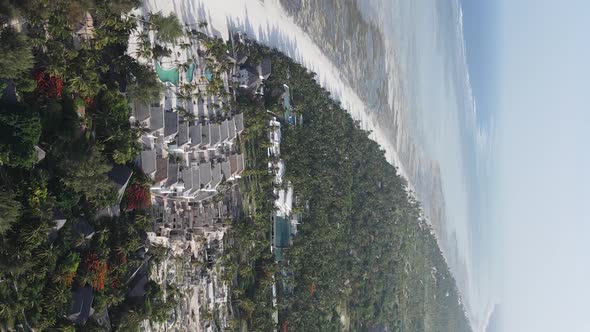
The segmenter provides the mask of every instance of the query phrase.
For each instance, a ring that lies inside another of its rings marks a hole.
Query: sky
[[[500,264],[501,295],[499,331],[513,332],[590,331],[590,258],[590,221],[585,208],[590,198],[590,155],[587,144],[590,140],[590,41],[588,37],[590,2],[582,0],[551,1],[547,0],[497,0],[493,19],[487,17],[484,1],[464,0],[464,16],[469,65],[478,109],[486,109],[494,124],[493,190],[491,194],[492,216],[498,230],[496,259]],[[488,59],[493,59],[494,75],[486,75]]]
[[[498,67],[498,60],[496,55],[497,43],[497,22],[498,2],[494,0],[461,0],[461,4],[463,12],[464,36],[466,44],[466,52],[468,64],[471,72],[470,78],[474,96],[477,97],[477,113],[478,124],[486,129],[490,128],[497,104],[496,86]]]

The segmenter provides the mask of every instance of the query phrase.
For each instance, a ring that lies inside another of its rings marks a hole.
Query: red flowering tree
[[[88,97],[84,99],[84,103],[85,103],[87,107],[94,108],[96,107],[96,102],[94,98],[93,98]]]
[[[35,72],[35,79],[37,86],[37,91],[41,94],[49,98],[61,98],[63,93],[64,85],[62,79],[57,76],[49,75],[44,69],[40,69]]]
[[[96,290],[100,291],[104,290],[105,286],[105,282],[107,277],[108,271],[108,266],[106,261],[100,260],[96,254],[89,254],[85,261],[85,265],[87,270],[91,275],[92,278],[91,283],[92,288]]]
[[[126,206],[127,210],[146,209],[151,206],[151,197],[149,187],[148,185],[137,182],[131,184],[127,187],[126,194]]]

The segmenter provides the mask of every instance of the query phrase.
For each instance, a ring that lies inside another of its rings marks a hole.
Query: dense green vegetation
[[[74,330],[74,324],[65,318],[72,304],[72,292],[84,286],[92,287],[94,294],[93,309],[98,313],[109,307],[112,329],[122,331],[136,330],[143,319],[166,320],[173,305],[176,292],[170,287],[167,300],[160,285],[150,281],[146,297],[130,299],[127,295],[130,277],[141,268],[166,255],[153,248],[147,256],[142,254],[146,230],[152,225],[147,211],[139,208],[123,211],[120,217],[96,217],[98,210],[119,202],[115,185],[107,176],[116,163],[133,167],[133,161],[138,152],[137,140],[140,130],[129,123],[129,100],[124,91],[133,91],[130,95],[137,96],[145,87],[144,98],[148,100],[160,93],[154,73],[126,54],[129,34],[137,25],[135,18],[121,15],[140,3],[136,0],[56,0],[5,0],[0,3],[0,80],[3,93],[0,112],[0,330]],[[84,22],[86,11],[92,15],[94,30],[90,38],[76,40],[75,33]],[[73,225],[86,220],[95,234],[87,238]],[[135,188],[141,188],[146,180],[137,171],[131,181]],[[101,330],[92,318],[85,326],[84,330]],[[13,18],[22,22],[22,33],[17,31]],[[61,229],[57,228],[56,219],[68,219]]]
[[[239,313],[241,320],[235,322],[234,327],[243,326],[252,331],[272,331],[277,329],[273,319],[272,293],[271,289],[274,275],[277,270],[274,258],[269,250],[270,236],[270,219],[274,210],[273,191],[273,177],[267,170],[267,160],[266,148],[268,144],[265,127],[268,121],[268,116],[264,110],[264,104],[245,99],[240,101],[238,107],[245,113],[246,130],[242,136],[247,169],[243,172],[240,188],[244,205],[244,217],[234,221],[231,228],[226,236],[227,245],[222,262],[225,268],[226,280],[232,284],[232,302]]]
[[[314,75],[278,52],[254,45],[250,49],[251,59],[272,58],[273,72],[266,84],[267,92],[263,101],[249,102],[250,111],[248,117],[260,117],[248,131],[250,169],[245,181],[250,216],[234,227],[234,251],[230,251],[234,270],[238,271],[234,284],[234,300],[250,330],[267,330],[285,327],[294,331],[361,331],[385,325],[390,331],[470,331],[455,284],[429,226],[420,217],[419,204],[408,194],[406,185],[393,166],[386,162],[383,151],[314,80]],[[266,108],[281,115],[280,97],[283,83],[289,84],[296,112],[303,115],[304,125],[295,127],[283,127],[282,153],[287,165],[287,174],[302,202],[308,202],[308,210],[300,206],[295,209],[303,212],[303,223],[292,247],[287,251],[285,263],[273,268],[268,248],[270,223],[273,206],[264,203],[272,199],[272,180],[266,170],[268,159],[265,148],[268,115]],[[272,296],[268,290],[273,280],[266,271],[280,270],[288,273],[275,273],[276,280],[295,286],[292,294],[279,293],[279,327],[273,320]]]

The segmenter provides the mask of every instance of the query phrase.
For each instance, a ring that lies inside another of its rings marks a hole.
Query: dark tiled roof
[[[222,142],[226,141],[229,137],[229,124],[228,120],[226,120],[222,122],[220,126],[220,141]]]
[[[248,54],[245,52],[241,50],[236,53],[235,57],[231,56],[228,55],[229,60],[238,64],[242,64],[246,62],[248,58]]]
[[[271,74],[271,68],[272,70],[271,61],[269,58],[265,58],[259,66],[257,67],[258,73],[264,79],[268,79],[268,78]]]
[[[61,210],[57,209],[53,209],[52,220],[64,220],[66,219],[65,216]]]
[[[109,179],[114,182],[117,186],[118,190],[126,186],[132,175],[133,171],[129,168],[126,166],[117,164],[116,163],[108,174]]]
[[[205,145],[209,145],[211,141],[209,140],[211,139],[210,134],[210,126],[208,123],[207,125],[203,125],[201,126],[202,144]]]
[[[210,128],[210,132],[211,138],[210,146],[214,146],[220,143],[220,125],[218,124],[211,124]]]
[[[216,187],[221,181],[222,177],[222,171],[221,166],[220,164],[216,164],[212,166],[212,180],[211,185],[212,187]]]
[[[150,116],[150,106],[142,103],[136,102],[134,105],[133,110],[133,114],[136,120],[137,121],[141,122],[146,120],[151,117]]]
[[[230,169],[232,174],[236,174],[238,172],[238,168],[237,157],[236,155],[231,155],[229,159],[230,161]]]
[[[179,122],[179,127],[177,141],[178,139],[178,146],[181,146],[187,143],[188,143],[189,137],[189,131],[188,122],[181,122],[180,124]]]
[[[160,106],[156,106],[158,107],[150,107],[150,128],[153,132],[154,131],[161,129],[164,127],[164,112],[162,107]]]
[[[228,121],[228,130],[229,130],[228,134],[228,138],[231,140],[235,138],[236,136],[236,126],[235,121],[232,117],[232,119]]]
[[[221,167],[222,173],[226,180],[230,178],[231,176],[230,162],[229,161],[225,161],[221,163]]]
[[[238,51],[236,55],[236,59],[239,65],[245,63],[248,57],[248,54],[245,52],[241,50],[239,51]]]
[[[244,161],[243,156],[244,155],[240,154],[238,155],[234,155],[230,156],[230,167],[232,174],[239,174],[243,171],[244,167]]]
[[[244,120],[243,113],[238,113],[240,114],[236,114],[234,118],[235,122],[236,128],[237,133],[241,133],[244,129]]]
[[[87,221],[83,220],[78,220],[77,222],[72,225],[72,229],[75,233],[87,238],[91,237],[94,233],[94,229]]]
[[[185,191],[191,190],[193,185],[193,178],[192,169],[190,168],[186,169],[185,168],[182,172],[182,177],[184,184]]]
[[[196,145],[200,145],[201,143],[203,138],[201,132],[201,125],[197,124],[198,125],[191,125],[189,129],[189,133],[191,141],[191,145],[195,146]]]
[[[169,161],[168,168],[168,175],[167,179],[166,186],[170,186],[178,182],[179,170],[179,166],[176,162]]]
[[[237,156],[238,166],[238,173],[241,173],[244,169],[244,158],[242,154],[240,154]]]
[[[156,171],[156,154],[154,150],[143,150],[145,151],[141,151],[141,165],[142,169],[145,174],[151,174]]]
[[[68,313],[67,318],[73,322],[78,325],[84,325],[93,312],[92,308],[92,304],[94,299],[93,291],[91,287],[82,287],[84,288],[79,288],[75,291],[72,292],[72,305]]]
[[[152,142],[151,138],[146,135],[143,135],[141,138],[141,142],[143,146],[147,148],[151,148]]]
[[[200,176],[201,184],[206,185],[210,183],[212,179],[211,172],[211,164],[209,163],[203,163],[199,165]]]
[[[148,284],[148,280],[147,275],[143,274],[139,275],[141,276],[136,277],[130,286],[131,286],[129,290],[128,295],[130,298],[142,298],[145,296],[146,292],[146,285]]]
[[[259,71],[255,69],[248,66],[249,67],[242,68],[247,72],[248,78],[248,79],[246,83],[247,88],[250,89],[257,89],[260,84],[262,83],[259,75]]]
[[[60,230],[65,224],[67,220],[65,216],[60,209],[53,209],[52,222],[53,220],[54,225],[53,227],[56,232]]]
[[[165,113],[164,122],[164,136],[169,136],[174,135],[178,133],[178,124],[179,126],[178,117],[178,113],[170,111],[166,111]]]
[[[98,313],[95,313],[92,317],[100,327],[104,328],[105,331],[111,331],[112,329],[110,318],[108,312],[108,308],[104,308],[102,312]]]
[[[0,93],[0,100],[1,100],[10,104],[16,104],[18,100],[17,97],[16,91],[16,87],[12,81],[10,80],[0,80],[0,83],[6,83],[6,87]]]
[[[160,182],[166,179],[168,175],[168,160],[164,158],[158,157],[156,160],[156,167],[155,182]]]
[[[200,189],[201,187],[200,171],[199,167],[195,166],[192,169],[192,173],[193,185],[192,192],[194,192]]]

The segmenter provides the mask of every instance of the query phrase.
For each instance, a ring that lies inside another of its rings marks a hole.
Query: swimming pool
[[[186,73],[186,78],[187,82],[192,82],[193,77],[196,66],[194,62],[189,65],[189,66]]]
[[[178,85],[179,81],[179,70],[176,68],[167,69],[163,69],[160,64],[159,61],[156,61],[155,64],[156,73],[162,82],[168,82],[176,86]]]

